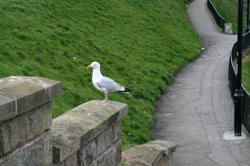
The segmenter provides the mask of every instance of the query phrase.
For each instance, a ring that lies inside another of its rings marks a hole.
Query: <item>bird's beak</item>
[[[86,67],[87,69],[91,67],[93,66],[89,65]]]

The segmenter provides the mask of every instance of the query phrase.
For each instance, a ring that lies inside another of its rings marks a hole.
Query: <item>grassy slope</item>
[[[243,73],[242,80],[243,80],[243,84],[249,93],[250,91],[250,58],[249,56],[247,57],[243,60],[243,71],[242,69]]]
[[[232,22],[234,26],[233,25],[234,32],[238,33],[237,32],[237,25],[238,7],[236,1],[220,0],[212,0],[212,2],[213,2],[220,13],[227,21],[228,22]],[[249,92],[250,90],[250,75],[249,70],[250,65],[249,58],[247,58],[247,59],[243,61],[243,78],[242,76],[244,86],[246,87]],[[243,26],[244,24],[243,33],[246,27],[246,11],[244,14],[244,19]],[[244,8],[246,8],[246,4],[244,4]]]
[[[233,25],[233,31],[236,35],[237,34],[238,16],[238,5],[237,1],[233,0],[211,0],[212,2],[216,7],[216,8],[221,15],[225,18],[226,22],[232,23]],[[246,28],[246,9],[247,5],[245,2],[243,5],[244,10],[243,15],[243,33],[245,32]]]
[[[221,16],[225,18],[226,22],[232,23],[233,25],[233,29],[234,33],[237,33],[237,14],[238,12],[237,1],[233,0],[211,0],[212,2],[213,3],[220,14]]]
[[[110,99],[129,104],[129,113],[123,124],[123,143],[128,146],[145,142],[150,138],[150,130],[155,101],[158,99],[177,70],[200,53],[200,40],[193,32],[186,15],[185,0],[160,0],[156,1],[140,0],[121,0],[117,1],[107,0],[99,1],[93,0],[0,0],[0,16],[1,20],[0,29],[0,77],[15,75],[30,75],[41,76],[62,81],[63,89],[63,94],[55,101],[53,115],[55,117],[72,108],[84,102],[94,99],[103,99],[103,94],[92,87],[91,79],[91,71],[84,68],[93,61],[99,61],[102,66],[103,74],[111,77],[117,81],[133,89],[134,93],[130,95],[122,94],[110,94]]]

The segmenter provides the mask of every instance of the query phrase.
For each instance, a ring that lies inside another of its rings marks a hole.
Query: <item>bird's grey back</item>
[[[115,91],[119,91],[124,90],[124,87],[117,83],[113,80],[107,77],[102,77],[102,79],[98,82],[97,83],[100,88],[104,88],[110,92]]]

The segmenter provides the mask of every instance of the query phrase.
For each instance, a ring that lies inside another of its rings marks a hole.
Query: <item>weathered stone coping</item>
[[[32,109],[37,107],[50,101],[60,94],[61,90],[61,85],[59,81],[56,81],[45,78],[37,77],[14,76],[10,76],[2,79],[0,79],[0,123],[7,120],[11,119]]]
[[[104,130],[109,127],[114,123],[118,121],[127,114],[128,110],[127,109],[127,105],[113,101],[110,101],[105,103],[102,101],[90,101],[79,106],[73,109],[54,119],[52,125],[52,134],[53,156],[53,162],[56,163],[60,162],[64,160],[70,156],[95,137],[99,134]]]
[[[176,149],[176,145],[173,143],[169,141],[159,140],[154,140],[156,141],[149,142],[145,144],[134,147],[129,149],[124,152],[123,153],[122,165],[127,166],[132,166],[136,165],[145,166],[166,166],[171,165],[171,160],[172,154]]]

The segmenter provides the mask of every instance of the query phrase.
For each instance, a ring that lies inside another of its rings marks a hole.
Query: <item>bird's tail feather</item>
[[[126,93],[131,93],[132,91],[132,90],[126,87],[124,87],[124,90],[120,91],[117,92]]]

